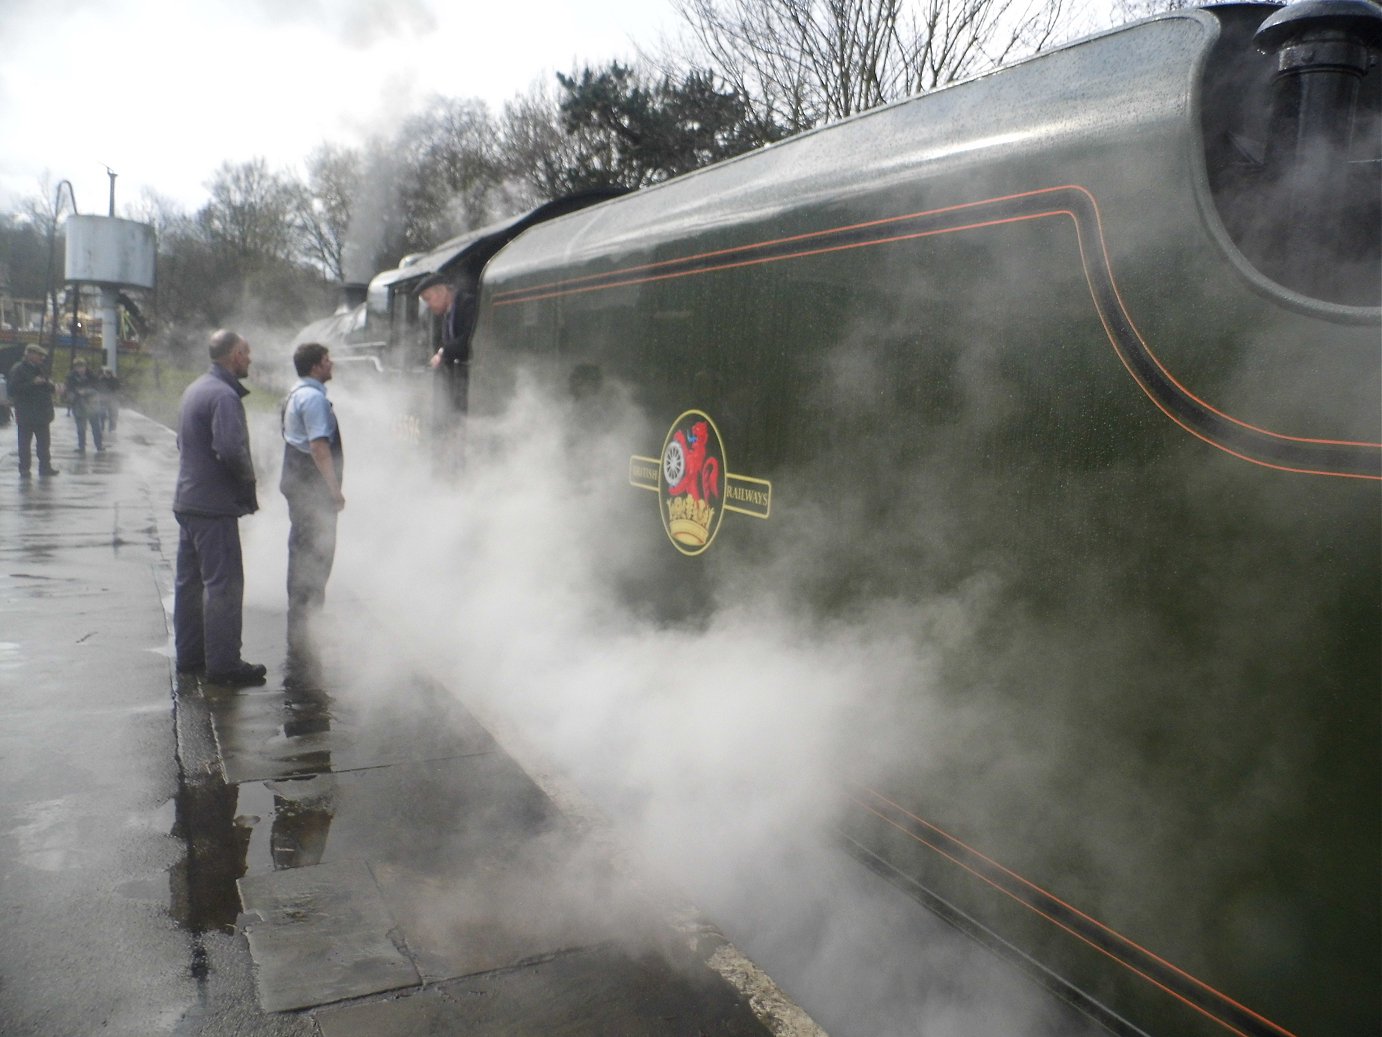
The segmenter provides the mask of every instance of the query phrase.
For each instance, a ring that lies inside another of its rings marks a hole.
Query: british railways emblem
[[[771,503],[771,484],[765,481],[728,473],[724,446],[713,420],[701,410],[689,410],[677,418],[667,433],[660,458],[636,456],[630,458],[629,475],[630,485],[657,492],[664,529],[675,547],[685,555],[699,555],[714,541],[725,512],[732,511],[767,520]]]

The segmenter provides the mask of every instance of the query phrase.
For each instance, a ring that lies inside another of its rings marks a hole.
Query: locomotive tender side
[[[608,471],[610,524],[648,591],[733,598],[770,584],[782,599],[825,616],[903,610],[935,657],[933,680],[913,694],[874,700],[895,738],[841,776],[849,805],[840,824],[858,854],[958,921],[1039,965],[1123,1024],[1155,1035],[1369,1033],[1382,1015],[1377,887],[1382,806],[1378,743],[1382,605],[1382,320],[1375,301],[1356,302],[1377,242],[1363,241],[1364,276],[1341,294],[1293,285],[1269,260],[1242,194],[1256,182],[1222,169],[1265,124],[1273,62],[1252,50],[1252,33],[1275,7],[1238,5],[1153,19],[525,230],[484,268],[471,383],[471,412],[499,410],[522,366],[564,385],[621,385],[644,422],[626,471]],[[1359,149],[1371,148],[1378,68],[1365,80]]]

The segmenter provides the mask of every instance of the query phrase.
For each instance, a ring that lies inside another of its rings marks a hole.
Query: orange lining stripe
[[[867,221],[793,235],[646,264],[639,264],[602,273],[551,282],[521,289],[513,289],[495,295],[496,301],[534,291],[556,288],[684,263],[713,258],[821,237],[836,235],[888,224],[913,220],[1029,196],[1062,188],[1049,188],[1036,191],[1020,193]],[[865,244],[886,243],[901,238],[886,238]],[[778,258],[795,258],[800,255],[812,255],[816,252],[798,253]],[[642,279],[620,283],[642,283]],[[969,228],[957,227],[949,229],[957,230]],[[702,273],[707,271],[697,270],[692,273]]]
[[[1095,303],[1095,310],[1117,357],[1146,397],[1168,418],[1183,430],[1203,442],[1241,460],[1264,467],[1291,473],[1377,481],[1378,477],[1362,473],[1351,473],[1290,466],[1268,461],[1245,454],[1213,439],[1185,422],[1162,403],[1132,367],[1118,345],[1116,334],[1110,326],[1103,308],[1098,305],[1096,291],[1086,257],[1084,235],[1077,215],[1069,210],[1058,210],[1042,215],[1068,215],[1074,225],[1086,280]],[[1279,433],[1242,421],[1215,408],[1187,389],[1174,377],[1147,344],[1128,312],[1117,287],[1100,230],[1099,245],[1103,253],[1110,283],[1123,316],[1146,354],[1171,384],[1186,397],[1217,416],[1235,425],[1278,440],[1324,445],[1382,449],[1382,443],[1305,437]]]
[[[864,791],[913,821],[940,834],[1023,885],[1087,921],[1122,944],[1134,949],[1185,979],[1195,986],[1230,1005],[1284,1037],[1297,1037],[1292,1032],[1264,1017],[1081,911],[937,826],[921,818],[874,789],[864,787]],[[1243,1037],[1251,1037],[1182,995],[1038,908],[1028,903],[1000,884],[900,824],[868,803],[849,795],[853,802],[919,843],[926,846],[1040,916],[1230,1031]]]
[[[1225,420],[1260,434],[1291,441],[1329,445],[1374,447],[1382,448],[1382,442],[1354,441],[1304,437],[1278,433],[1241,420],[1219,410],[1190,391],[1165,367],[1145,340],[1133,321],[1118,289],[1103,230],[1101,213],[1096,199],[1090,191],[1078,184],[1050,190],[1077,190],[1088,198],[1094,211],[1096,226],[1096,237],[1119,308],[1143,349],[1169,381],[1184,395],[1204,408]],[[1082,264],[1089,280],[1088,264],[1085,256],[1084,243],[1078,220],[1073,213],[1068,213],[1075,221],[1080,244]]]
[[[1120,314],[1148,359],[1181,395],[1222,420],[1259,435],[1284,442],[1382,450],[1382,443],[1291,435],[1273,431],[1236,418],[1216,408],[1188,390],[1156,356],[1131,318],[1114,278],[1097,200],[1089,190],[1074,183],[840,226],[646,264],[499,293],[494,300],[495,307],[673,279],[791,259],[795,259],[1061,215],[1069,216],[1075,226],[1081,261],[1094,306],[1116,355],[1147,397],[1180,428],[1208,444],[1246,462],[1293,473],[1371,480],[1380,478],[1366,473],[1340,472],[1276,463],[1240,452],[1191,427],[1156,398],[1123,353],[1098,295],[1079,214],[1066,207],[842,244],[720,263],[713,266],[651,274],[661,268],[746,253],[772,247],[1058,192],[1076,191],[1088,201],[1094,214],[1097,252]]]
[[[999,218],[964,225],[896,235],[859,242],[813,248],[781,255],[768,256],[723,263],[713,266],[638,277],[631,277],[583,287],[567,288],[560,287],[598,278],[613,277],[628,272],[691,261],[745,250],[766,247],[778,242],[767,242],[675,260],[562,282],[556,282],[526,290],[540,293],[499,301],[496,295],[495,307],[572,295],[701,275],[708,273],[798,259],[951,233],[1037,219],[1060,212],[1051,212]],[[848,227],[805,235],[812,236],[843,232],[855,228]],[[504,294],[512,296],[523,290],[515,290]],[[783,243],[799,239],[784,238]],[[861,224],[857,227],[866,227],[873,224]],[[894,219],[908,219],[912,217],[898,217]]]

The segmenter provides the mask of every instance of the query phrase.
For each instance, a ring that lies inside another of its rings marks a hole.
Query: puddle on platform
[[[225,783],[217,772],[180,780],[175,806],[175,820],[171,834],[181,842],[185,852],[169,871],[170,915],[192,933],[232,929],[241,910],[235,883],[246,871],[246,856],[253,829],[245,824],[239,809],[239,788]]]
[[[244,783],[241,787],[241,811],[253,817],[246,869],[247,874],[311,866],[322,862],[336,808],[336,777],[328,773],[308,777]]]
[[[334,809],[334,786],[328,741],[332,720],[329,697],[321,693],[303,694],[294,691],[223,689],[193,684],[186,691],[207,703],[207,723],[214,725],[222,756],[232,761],[246,755],[254,768],[284,777],[269,781],[229,780],[222,767],[213,766],[181,775],[172,830],[184,847],[183,859],[170,871],[171,914],[193,932],[233,928],[242,910],[236,882],[247,874],[312,865],[321,861]],[[240,778],[233,765],[229,766],[230,778]]]

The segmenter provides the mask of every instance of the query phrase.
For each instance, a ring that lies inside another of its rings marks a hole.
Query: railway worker
[[[326,346],[309,342],[296,348],[292,359],[298,380],[284,401],[281,417],[284,452],[280,489],[288,502],[290,525],[287,582],[288,608],[288,639],[290,648],[305,648],[309,616],[323,605],[325,588],[334,560],[338,514],[346,506],[342,491],[343,451],[339,426],[325,388],[332,377],[333,362]]]
[[[429,362],[434,369],[445,363],[464,363],[470,360],[469,341],[474,308],[467,293],[462,293],[452,281],[442,274],[434,272],[418,284],[417,293],[432,314],[442,319],[441,344]]]
[[[418,295],[433,315],[442,318],[440,346],[429,361],[431,368],[445,370],[451,378],[451,399],[456,410],[463,414],[467,408],[468,376],[470,355],[470,341],[476,317],[476,307],[473,293],[460,288],[443,274],[435,273],[423,279],[418,286]]]
[[[258,510],[256,483],[242,398],[250,392],[239,381],[248,375],[252,356],[249,343],[235,332],[222,329],[210,336],[210,369],[187,387],[181,399],[178,425],[179,469],[173,508],[180,529],[174,603],[174,632],[178,672],[205,673],[209,681],[236,686],[264,683],[267,667],[241,659],[242,612],[244,580],[238,518]]]
[[[31,450],[37,454],[40,476],[52,476],[59,473],[52,465],[50,454],[50,427],[55,415],[54,402],[55,388],[44,369],[48,351],[35,343],[26,347],[22,358],[10,369],[7,385],[18,435],[18,466],[21,479],[30,477],[32,457]]]

